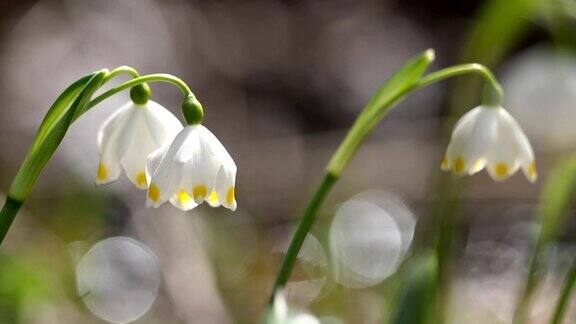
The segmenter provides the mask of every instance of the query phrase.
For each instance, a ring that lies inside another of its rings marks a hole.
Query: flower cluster
[[[116,180],[123,169],[127,177],[139,189],[147,190],[147,206],[157,207],[168,201],[181,210],[189,211],[205,201],[212,207],[223,206],[232,210],[236,210],[235,188],[236,166],[233,160],[219,140],[205,127],[197,123],[183,127],[182,123],[168,110],[152,100],[139,101],[134,99],[119,109],[105,121],[98,134],[98,142],[100,161],[96,177],[96,184],[105,184]],[[202,109],[196,99],[192,98],[196,109]]]

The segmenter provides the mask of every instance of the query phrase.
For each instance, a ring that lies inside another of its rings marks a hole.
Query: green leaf
[[[38,130],[34,141],[32,145],[32,149],[37,148],[43,141],[46,136],[60,119],[64,116],[72,101],[82,90],[86,84],[95,74],[94,72],[83,77],[75,82],[62,92],[60,95],[52,105],[46,114]]]
[[[381,113],[394,102],[401,98],[416,85],[422,75],[433,61],[435,57],[434,50],[429,49],[425,51],[409,60],[404,66],[390,77],[386,82],[373,96],[365,109],[365,111],[373,113]]]
[[[430,322],[430,311],[434,305],[435,293],[437,285],[437,258],[434,253],[430,252],[429,253],[418,255],[411,259],[406,266],[406,272],[404,276],[397,307],[395,312],[392,317],[390,323],[395,324],[420,324]]]
[[[537,6],[542,1],[536,0],[491,0],[484,5],[467,39],[469,40],[464,51],[463,60],[467,61],[470,60],[476,61],[480,58],[483,58],[481,62],[489,67],[500,61],[503,56],[514,46],[518,43],[532,17],[534,16]]]
[[[342,170],[352,157],[365,138],[388,112],[404,98],[407,93],[415,87],[423,74],[434,59],[434,51],[429,49],[414,57],[407,62],[402,68],[392,75],[380,89],[374,95],[358,117],[338,150],[334,155],[327,168],[330,173],[337,176],[341,174]]]
[[[49,110],[41,125],[34,142],[12,184],[9,191],[9,196],[17,200],[22,201],[25,199],[46,163],[56,150],[74,119],[77,117],[78,112],[82,112],[93,94],[101,85],[104,78],[108,72],[104,70],[99,72],[89,75],[79,80],[66,89]],[[72,104],[68,104],[73,100]]]

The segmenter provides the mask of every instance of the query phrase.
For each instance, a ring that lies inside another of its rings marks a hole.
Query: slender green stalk
[[[177,86],[186,97],[191,95],[194,96],[191,90],[185,82],[178,78],[169,74],[150,74],[144,76],[136,77],[109,90],[105,92],[99,96],[93,99],[88,105],[88,109],[94,106],[108,98],[122,91],[143,83],[158,82],[165,82],[173,84]]]
[[[566,311],[568,302],[574,285],[576,281],[576,258],[573,262],[565,280],[562,292],[557,304],[551,324],[561,324],[563,318]]]
[[[136,78],[140,76],[139,72],[134,68],[129,66],[121,66],[116,68],[109,72],[109,73],[104,79],[102,83],[104,84],[108,82],[110,80],[119,75],[124,73],[128,73],[130,75],[134,78]]]
[[[525,323],[529,317],[529,311],[531,303],[531,298],[537,286],[538,280],[540,277],[539,273],[540,269],[540,259],[541,253],[544,247],[540,239],[535,246],[529,260],[528,273],[527,273],[522,294],[517,304],[513,320],[513,324],[521,324]]]
[[[277,278],[275,290],[286,283],[290,275],[297,257],[297,255],[305,239],[313,224],[317,212],[328,193],[338,178],[335,174],[327,173],[319,185],[303,215],[300,223],[294,235],[295,238],[304,238],[302,239],[294,239],[292,240],[285,256],[284,261]]]
[[[278,288],[285,286],[290,276],[299,252],[307,234],[313,225],[317,212],[331,189],[364,140],[393,107],[402,101],[410,92],[453,76],[468,73],[479,73],[485,78],[488,88],[491,88],[489,100],[501,99],[501,87],[488,69],[478,64],[467,64],[450,67],[422,77],[426,69],[434,58],[434,53],[430,50],[412,59],[383,85],[362,111],[327,165],[325,176],[318,186],[309,203],[300,221],[277,276],[270,298],[271,303]]]
[[[540,277],[542,257],[551,243],[556,239],[559,232],[565,225],[568,210],[573,201],[574,193],[576,193],[576,154],[560,161],[550,174],[541,193],[538,214],[539,220],[541,227],[539,233],[534,239],[535,244],[530,257],[528,271],[525,281],[524,288],[521,293],[515,312],[513,322],[515,324],[525,324],[529,316],[529,311],[531,304],[532,296],[537,286]]]

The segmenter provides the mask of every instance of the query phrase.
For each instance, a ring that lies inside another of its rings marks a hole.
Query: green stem
[[[309,203],[300,221],[297,229],[290,244],[279,271],[270,298],[271,303],[278,289],[285,286],[290,276],[300,249],[307,235],[313,224],[318,211],[332,187],[339,178],[343,171],[367,136],[389,111],[407,95],[413,91],[451,77],[467,73],[478,73],[482,75],[490,87],[501,90],[500,86],[490,71],[484,66],[477,64],[465,64],[447,68],[421,77],[421,74],[433,59],[433,53],[425,52],[420,58],[425,62],[420,74],[415,74],[415,79],[402,80],[402,72],[413,73],[412,69],[417,65],[416,59],[410,62],[397,74],[390,79],[377,93],[363,110],[358,117],[343,141],[338,148],[327,166],[325,176],[318,186]]]
[[[531,297],[532,296],[539,278],[538,272],[540,271],[540,260],[541,252],[544,247],[544,245],[541,240],[538,240],[530,257],[528,271],[524,285],[522,294],[517,304],[512,323],[515,324],[525,324],[530,315],[529,313]]]
[[[464,64],[451,67],[431,73],[420,80],[419,87],[426,86],[437,81],[459,75],[471,73],[477,73],[481,75],[485,81],[486,85],[482,99],[482,104],[489,105],[501,105],[503,98],[503,89],[491,71],[486,67],[480,64],[473,63],[471,64]]]
[[[155,82],[164,82],[173,84],[177,86],[181,91],[185,97],[194,96],[191,90],[185,82],[178,78],[172,75],[168,74],[150,74],[144,76],[136,77],[133,79],[119,85],[105,92],[99,96],[93,99],[88,105],[88,109],[94,106],[108,98],[124,90],[131,88],[136,85],[144,83]]]
[[[568,302],[574,285],[576,281],[576,258],[572,264],[568,274],[567,275],[562,292],[557,304],[551,324],[560,324],[566,311]]]
[[[128,66],[121,66],[116,68],[109,72],[109,74],[104,78],[102,83],[104,84],[115,77],[123,73],[127,73],[133,77],[134,78],[136,78],[140,76],[140,75],[136,69],[132,67]]]
[[[16,215],[20,209],[23,204],[23,202],[7,196],[4,206],[0,212],[0,243],[2,242],[8,231]]]
[[[289,278],[299,251],[306,237],[314,222],[316,214],[326,196],[334,184],[339,178],[335,175],[330,173],[326,173],[319,185],[303,215],[300,223],[294,235],[294,239],[291,241],[282,265],[277,277],[274,289],[274,292],[285,284]]]
[[[522,324],[526,323],[530,316],[529,311],[531,307],[532,297],[542,275],[543,258],[547,256],[545,252],[549,249],[550,244],[556,240],[560,232],[565,228],[569,210],[576,192],[576,155],[571,155],[557,163],[548,176],[541,193],[538,211],[538,216],[540,223],[540,229],[533,240],[535,244],[529,260],[530,263],[523,290],[522,291],[514,315],[513,324]]]

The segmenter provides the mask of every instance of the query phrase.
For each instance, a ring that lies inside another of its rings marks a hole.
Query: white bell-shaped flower
[[[180,121],[168,110],[155,102],[150,100],[141,105],[130,102],[123,106],[105,121],[98,133],[98,142],[100,161],[96,177],[96,184],[105,184],[116,180],[119,176],[122,168],[130,180],[140,189],[148,189],[148,184],[146,174],[146,160],[148,155],[163,146],[168,145],[183,127]]]
[[[521,128],[514,118],[503,108],[499,106],[478,106],[467,113],[458,121],[452,134],[451,140],[441,166],[444,171],[452,170],[456,175],[471,175],[487,168],[489,174],[496,181],[503,181],[521,168],[528,179],[532,182],[536,181],[537,175],[533,151],[529,141]]]
[[[148,206],[157,207],[169,200],[175,206],[183,210],[191,210],[206,200],[212,207],[223,206],[232,210],[236,210],[237,204],[235,197],[235,181],[237,169],[233,160],[219,140],[204,126],[197,124],[187,126],[178,134],[170,146],[161,148],[149,156],[147,167],[147,175],[150,180],[147,203]]]

